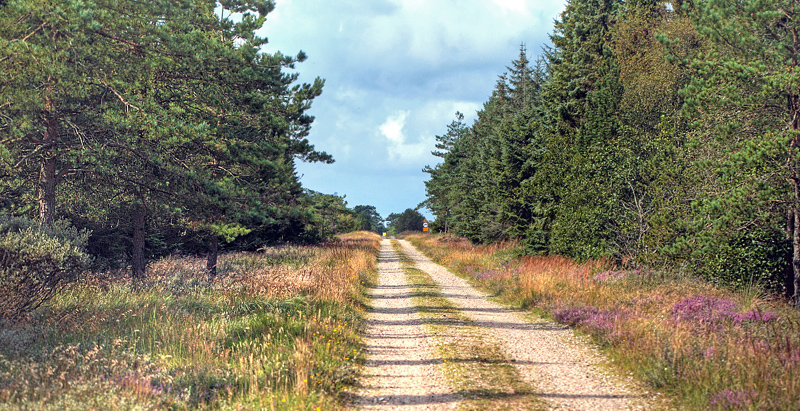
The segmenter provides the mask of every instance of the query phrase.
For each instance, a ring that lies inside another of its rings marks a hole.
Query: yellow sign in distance
[[[427,232],[429,231],[427,219],[424,219],[423,228],[423,232]]]

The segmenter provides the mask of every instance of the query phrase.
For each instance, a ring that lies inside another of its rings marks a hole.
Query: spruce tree
[[[531,148],[536,155],[530,162],[535,171],[524,184],[533,215],[530,234],[540,248],[545,244],[549,252],[585,258],[612,254],[609,223],[607,213],[615,202],[615,192],[619,173],[615,149],[618,127],[615,109],[618,105],[621,89],[617,80],[618,72],[611,47],[611,31],[620,3],[609,0],[579,0],[569,2],[551,36],[553,47],[547,51],[548,69],[548,80],[542,91],[541,105],[545,110],[537,144]]]

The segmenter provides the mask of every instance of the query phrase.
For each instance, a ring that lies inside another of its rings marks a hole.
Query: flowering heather
[[[713,407],[723,410],[733,410],[748,409],[752,408],[757,397],[757,393],[751,390],[738,390],[724,389],[715,394],[709,403]]]
[[[743,314],[744,319],[755,322],[770,322],[779,318],[779,315],[773,312],[768,312],[770,311],[762,312],[757,310],[753,310]]]
[[[507,277],[507,272],[500,270],[487,270],[489,271],[476,272],[471,274],[475,279],[482,280],[486,280],[499,277]]]
[[[554,309],[552,313],[555,319],[560,322],[572,326],[579,326],[591,332],[599,332],[611,336],[616,336],[619,332],[619,322],[626,320],[631,317],[630,313],[622,311],[606,310],[602,310],[592,306],[588,305],[580,307],[566,307]]]
[[[471,246],[467,243],[437,243],[428,235],[410,239],[426,253],[465,275],[482,275],[486,279],[480,282],[510,304],[552,315],[556,321],[578,328],[587,333],[606,350],[614,363],[667,399],[666,409],[697,410],[772,410],[797,409],[800,393],[800,335],[800,313],[778,299],[750,292],[742,293],[718,287],[677,270],[649,271],[628,270],[620,271],[609,261],[593,260],[581,264],[560,256],[522,256],[512,243],[505,247]],[[506,270],[507,277],[495,272]]]
[[[769,322],[779,318],[777,314],[770,312],[762,312],[755,310],[744,313],[740,313],[741,306],[737,303],[733,301],[724,299],[718,299],[702,295],[696,295],[684,299],[673,306],[672,311],[672,316],[674,320],[689,322],[708,329],[719,329],[723,324],[728,323],[741,324],[748,321],[753,322]]]
[[[507,263],[498,269],[480,270],[474,270],[469,274],[474,278],[483,281],[490,281],[507,279],[519,273],[519,269],[511,269]]]

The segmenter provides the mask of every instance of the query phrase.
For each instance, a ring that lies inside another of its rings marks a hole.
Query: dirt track
[[[407,242],[400,240],[403,250],[414,262],[416,267],[428,273],[439,286],[442,294],[456,306],[462,314],[488,333],[525,381],[531,384],[537,397],[544,400],[548,409],[579,410],[605,410],[650,409],[644,394],[623,384],[621,378],[610,374],[601,364],[603,357],[581,338],[576,338],[568,328],[506,309],[492,302],[461,279],[426,258]],[[412,299],[412,287],[407,282],[397,255],[393,250],[389,240],[383,240],[379,262],[379,283],[372,293],[374,311],[370,314],[367,335],[368,359],[360,393],[356,405],[365,409],[454,409],[469,405],[462,402],[462,396],[451,388],[441,365],[444,361],[436,348],[437,341],[414,306]]]

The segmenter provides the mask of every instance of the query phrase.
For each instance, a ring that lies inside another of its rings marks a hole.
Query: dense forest
[[[312,84],[298,83],[298,74],[287,72],[307,58],[303,52],[293,56],[260,52],[267,40],[256,35],[275,5],[271,0],[84,1],[0,0],[0,256],[3,291],[10,287],[39,287],[42,293],[88,269],[128,267],[134,277],[142,277],[149,261],[175,252],[208,255],[208,273],[214,276],[220,248],[253,249],[270,244],[319,242],[337,233],[362,229],[380,231],[383,222],[373,206],[348,207],[343,197],[304,190],[295,171],[295,161],[332,163],[331,156],[314,148],[307,138],[314,118],[307,113],[314,99],[320,95],[325,81],[318,78]]]
[[[657,1],[571,0],[557,21],[541,59],[529,62],[525,45],[503,75],[471,126],[459,112],[445,134],[437,137],[439,164],[424,169],[429,175],[425,205],[437,216],[433,228],[483,243],[518,239],[530,254],[559,254],[580,260],[606,258],[624,265],[677,268],[722,284],[738,286],[763,285],[800,303],[800,43],[800,20],[794,0],[749,0],[734,2],[715,0]]]

